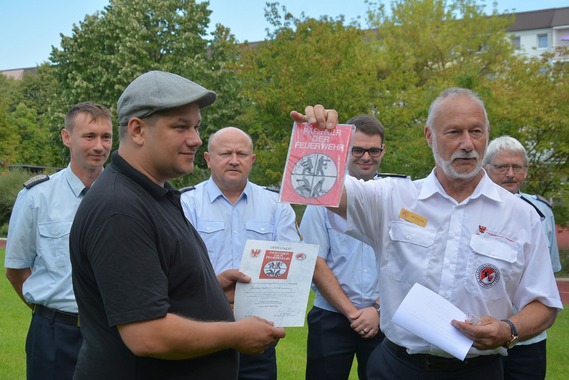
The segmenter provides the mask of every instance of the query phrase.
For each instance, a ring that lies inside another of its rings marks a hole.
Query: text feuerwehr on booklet
[[[304,123],[294,123],[284,172],[279,201],[298,204],[306,204],[335,207],[339,206],[346,172],[346,166],[355,126],[351,125],[338,125],[332,130],[324,130],[315,125]]]

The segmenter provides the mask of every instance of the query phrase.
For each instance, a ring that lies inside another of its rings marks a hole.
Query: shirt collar
[[[206,189],[210,203],[213,203],[217,198],[222,197],[225,199],[227,199],[212,178],[210,177],[206,185]],[[238,200],[245,199],[246,202],[252,192],[250,181],[249,183],[248,179],[245,187]]]
[[[80,196],[82,191],[85,187],[85,186],[79,178],[73,172],[71,168],[71,164],[69,164],[64,170],[63,174],[68,184],[76,197]]]
[[[167,182],[164,183],[164,187],[158,185],[145,175],[134,168],[123,158],[116,151],[111,154],[111,164],[116,170],[132,180],[147,191],[152,196],[157,199],[164,197],[170,192],[176,192],[178,191]]]
[[[499,193],[499,185],[496,184],[489,178],[484,169],[481,169],[483,173],[483,176],[473,192],[467,199],[474,199],[483,196],[501,203],[502,199]],[[442,186],[435,174],[435,167],[428,176],[424,180],[424,184],[421,189],[418,199],[421,200],[426,199],[437,193],[446,198],[450,198]]]

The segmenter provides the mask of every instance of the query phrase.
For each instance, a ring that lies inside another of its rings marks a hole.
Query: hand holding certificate
[[[257,316],[274,322],[277,327],[296,327],[304,325],[306,311],[311,282],[318,252],[318,245],[296,243],[248,240],[245,246],[240,271],[251,277],[251,283],[236,283],[234,313],[237,320],[250,316]]]

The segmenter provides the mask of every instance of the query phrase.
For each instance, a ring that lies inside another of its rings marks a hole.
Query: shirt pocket
[[[263,240],[270,241],[274,240],[273,233],[273,224],[269,222],[251,221],[245,223],[246,235],[248,239],[255,240]]]
[[[70,266],[69,249],[69,236],[72,223],[72,220],[39,224],[38,227],[39,234],[38,255],[47,268],[53,269],[60,268],[66,268]]]
[[[225,244],[226,244],[224,235],[225,229],[225,225],[224,221],[218,221],[202,220],[197,223],[196,229],[207,247],[209,257],[212,263],[216,263],[222,251]]]
[[[470,293],[494,301],[502,299],[506,296],[506,276],[512,269],[512,265],[517,261],[518,255],[518,248],[514,245],[498,239],[490,237],[484,237],[480,235],[472,235],[470,243],[471,253],[469,256],[467,264],[467,271],[466,290]]]
[[[393,221],[389,229],[390,243],[386,253],[387,267],[386,271],[388,276],[393,280],[410,284],[419,283],[424,283],[428,274],[429,263],[431,259],[436,236],[436,232],[416,225],[411,223],[399,221]]]

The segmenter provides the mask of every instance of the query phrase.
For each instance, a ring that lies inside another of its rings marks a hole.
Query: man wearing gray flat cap
[[[202,144],[198,131],[201,121],[200,109],[214,103],[216,94],[189,80],[174,74],[153,70],[138,77],[125,89],[118,102],[120,148],[112,154],[112,161],[89,191],[77,212],[70,234],[70,246],[74,288],[81,316],[81,328],[84,338],[75,373],[75,379],[236,379],[238,371],[238,353],[259,354],[285,336],[284,328],[275,328],[271,322],[253,316],[235,322],[231,306],[236,281],[247,282],[251,279],[236,270],[225,271],[216,276],[209,260],[206,247],[196,231],[184,216],[179,193],[166,180],[193,172],[196,150]]]

